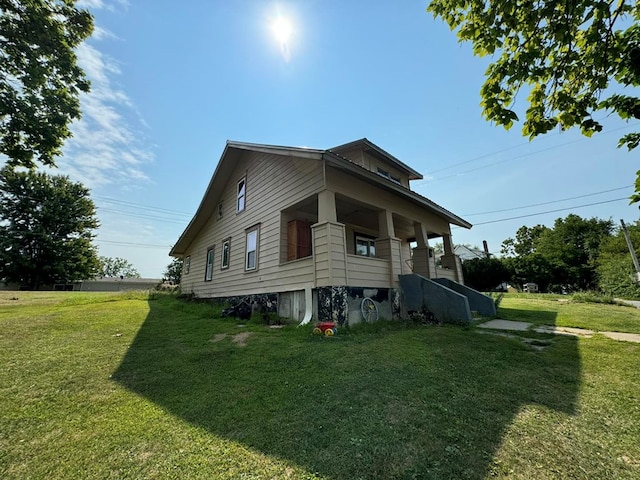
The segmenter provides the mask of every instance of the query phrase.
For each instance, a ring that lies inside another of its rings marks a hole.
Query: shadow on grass
[[[455,327],[397,327],[381,333],[340,334],[333,338],[314,337],[307,328],[253,331],[245,347],[239,347],[227,337],[220,341],[220,332],[241,331],[232,322],[184,316],[171,302],[150,301],[151,311],[113,377],[119,383],[183,419],[221,437],[236,441],[261,452],[287,460],[305,469],[334,479],[381,478],[484,478],[494,466],[493,459],[510,424],[523,406],[535,403],[566,414],[574,414],[580,378],[580,361],[575,338],[562,338],[541,353],[519,342]]]
[[[530,310],[509,308],[499,307],[498,312],[498,317],[505,320],[509,320],[529,322],[539,325],[555,325],[557,314],[557,312],[541,310]]]

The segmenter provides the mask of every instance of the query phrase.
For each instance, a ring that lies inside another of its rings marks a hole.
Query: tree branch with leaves
[[[626,120],[640,119],[640,99],[633,89],[640,85],[640,6],[634,0],[576,0],[561,2],[553,0],[431,0],[427,10],[447,23],[457,34],[459,41],[472,41],[474,54],[478,56],[494,55],[498,58],[488,66],[485,82],[480,91],[484,118],[508,129],[520,118],[514,109],[517,93],[525,87],[529,93],[522,133],[532,139],[557,127],[568,129],[577,125],[586,137],[601,131],[603,126],[593,115],[599,111],[609,111]],[[640,144],[640,131],[621,137],[617,146],[632,150]],[[633,202],[640,202],[640,170],[637,179]],[[610,91],[611,86],[618,86],[616,93]]]

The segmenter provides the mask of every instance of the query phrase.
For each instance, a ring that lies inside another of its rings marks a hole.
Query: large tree
[[[17,171],[6,166],[0,170],[0,279],[21,284],[31,289],[37,289],[45,284],[66,283],[90,278],[99,272],[100,264],[92,240],[98,224],[95,214],[95,207],[87,189],[79,183],[71,182],[67,176],[53,176],[33,171]]]
[[[165,279],[171,282],[175,285],[179,285],[181,281],[182,270],[183,266],[183,260],[175,258],[173,258],[171,262],[167,265],[166,269],[163,274]]]
[[[445,21],[457,34],[460,41],[472,41],[474,54],[479,56],[492,55],[494,59],[486,71],[486,80],[481,89],[481,102],[485,118],[507,128],[520,118],[514,109],[516,97],[522,88],[529,94],[522,133],[531,138],[543,134],[558,126],[564,130],[577,125],[586,136],[602,130],[602,125],[593,116],[599,110],[613,111],[622,119],[640,119],[640,99],[633,87],[640,86],[640,5],[634,0],[579,0],[569,1],[543,0],[431,0],[427,10]],[[631,150],[640,144],[640,131],[622,136],[618,144]],[[640,202],[640,170],[633,199]]]
[[[604,240],[601,245],[597,263],[598,285],[603,292],[616,296],[631,298],[640,298],[640,288],[635,279],[635,267],[625,239],[622,230],[618,229],[616,234]],[[631,242],[636,253],[640,253],[640,220],[634,224],[628,226]]]
[[[132,263],[125,259],[120,257],[110,257],[102,256],[99,258],[101,265],[101,275],[104,277],[140,278],[140,275]]]
[[[32,168],[36,161],[52,167],[65,139],[72,135],[67,125],[80,116],[79,93],[89,91],[90,85],[83,72],[77,64],[75,48],[91,35],[93,28],[93,18],[86,10],[76,9],[74,0],[0,0],[0,154],[7,156],[9,165]]]
[[[536,251],[546,259],[554,268],[554,276],[553,283],[560,285],[570,290],[587,290],[597,288],[596,267],[601,243],[610,236],[613,229],[613,224],[611,220],[604,220],[596,218],[586,219],[574,214],[570,214],[566,217],[556,219],[553,228],[546,231],[541,235],[537,243]]]
[[[509,271],[505,265],[500,259],[492,258],[474,258],[476,259],[465,260],[462,264],[464,280],[467,285],[477,290],[484,291],[491,291],[510,278]]]

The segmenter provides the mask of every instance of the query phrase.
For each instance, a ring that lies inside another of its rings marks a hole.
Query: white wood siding
[[[216,220],[216,208],[211,211],[211,217],[184,254],[191,256],[191,266],[189,274],[184,275],[181,283],[183,292],[205,297],[244,295],[251,293],[265,293],[300,289],[301,285],[314,283],[313,257],[281,264],[281,211],[320,191],[323,185],[322,162],[314,160],[298,159],[248,151],[238,162],[223,191],[221,197],[224,207],[222,219]],[[245,233],[247,229],[259,224],[257,271],[245,272]],[[246,205],[244,211],[236,214],[236,195],[237,181],[246,175]],[[204,282],[206,252],[212,245],[215,249],[214,267],[212,281]],[[229,268],[221,271],[222,241],[231,238]]]

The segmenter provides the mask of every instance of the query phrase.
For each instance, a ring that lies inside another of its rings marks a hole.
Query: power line
[[[462,175],[518,159],[534,155],[558,148],[574,144],[586,140],[586,138],[580,138],[571,141],[549,147],[502,160],[479,167],[442,177],[434,178],[430,180],[424,180],[425,183],[430,183],[435,181],[442,180]],[[442,171],[489,157],[524,146],[529,145],[529,143],[524,143],[509,148],[477,157],[430,172],[430,174]],[[639,125],[636,124],[632,125],[627,125],[601,133],[600,136],[602,136],[632,127],[636,127]]]
[[[591,206],[615,202],[625,200],[629,200],[628,196],[623,198],[619,198],[605,201],[597,202],[569,207],[541,212],[518,216],[477,223],[473,225],[476,226],[489,224],[518,219],[541,215],[550,213],[554,213],[569,210]]]
[[[108,197],[98,196],[94,196],[94,198],[102,200],[104,202],[111,203],[124,206],[130,206],[144,210],[146,210],[174,215],[190,217],[192,216],[192,214],[156,207],[141,204],[132,202],[125,201]]]
[[[116,213],[121,215],[152,220],[156,220],[161,221],[166,223],[170,223],[183,225],[187,222],[174,219],[170,219],[163,217],[152,216],[148,215],[128,212],[101,207],[98,207],[98,211]]]
[[[171,249],[172,247],[171,245],[167,245],[147,244],[126,242],[97,239],[94,239],[94,242],[114,245],[136,247],[144,248],[165,249]]]
[[[539,206],[557,203],[562,203],[560,202],[571,200],[588,197],[610,192],[617,191],[633,187],[635,185],[627,185],[627,186],[596,192],[573,197],[570,197],[562,199],[534,204],[498,210],[468,214],[460,215],[463,217],[468,217],[493,213],[497,213],[516,210],[529,208]]]

